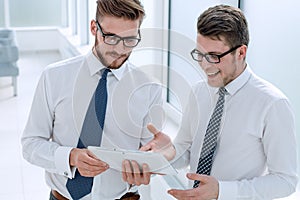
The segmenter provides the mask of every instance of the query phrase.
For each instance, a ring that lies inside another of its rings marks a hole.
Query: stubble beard
[[[110,63],[106,60],[104,56],[100,51],[99,49],[100,47],[99,43],[96,37],[95,42],[94,49],[94,53],[96,53],[96,56],[103,65],[108,68],[113,69],[119,69],[128,59],[131,54],[131,52],[130,52],[126,54],[119,54],[115,51],[111,51],[105,52],[105,56],[108,56],[106,57],[113,55],[118,58],[113,61]],[[119,59],[123,59],[123,61],[119,64],[117,64]]]

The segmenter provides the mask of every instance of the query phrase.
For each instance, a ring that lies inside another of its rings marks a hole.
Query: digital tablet
[[[134,160],[139,163],[140,167],[143,163],[149,164],[148,165],[150,169],[150,172],[162,174],[168,174],[173,175],[177,174],[177,171],[162,154],[157,153],[153,152],[145,152],[136,150],[136,151],[132,150],[114,149],[109,149],[98,147],[93,146],[89,146],[88,149],[92,152],[101,160],[109,164],[110,168],[117,170],[122,171],[122,161],[125,160]]]

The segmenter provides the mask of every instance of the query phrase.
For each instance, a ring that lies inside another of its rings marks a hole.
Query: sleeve
[[[200,109],[198,105],[197,92],[198,91],[200,87],[196,88],[196,86],[194,86],[191,90],[189,96],[188,101],[185,107],[185,109],[182,115],[182,122],[181,122],[179,131],[177,135],[174,140],[174,146],[176,150],[176,155],[172,162],[174,167],[179,168],[187,167],[190,163],[190,151],[191,145],[193,142],[193,140],[198,129],[200,112]]]
[[[265,126],[262,141],[263,146],[267,161],[267,173],[263,176],[236,181],[219,181],[219,196],[218,200],[237,199],[253,199],[262,200],[279,198],[288,196],[294,192],[298,181],[297,172],[297,150],[295,130],[294,117],[287,99],[282,99],[274,102],[270,107],[265,118]]]
[[[52,173],[57,173],[71,178],[73,173],[69,165],[69,155],[72,148],[70,147],[61,147],[55,142],[51,141],[53,129],[53,125],[55,118],[54,111],[54,107],[52,99],[50,87],[49,86],[50,84],[47,78],[47,70],[43,72],[43,73],[38,83],[29,115],[28,120],[21,138],[23,156],[26,160],[32,164],[39,166]]]
[[[152,82],[150,87],[149,88],[149,92],[146,93],[150,96],[148,96],[148,112],[143,121],[143,131],[142,136],[141,145],[143,145],[150,141],[153,137],[153,135],[148,131],[147,126],[148,123],[152,123],[158,130],[162,130],[162,128],[165,122],[165,119],[163,107],[162,91],[162,87],[160,84],[154,83]]]

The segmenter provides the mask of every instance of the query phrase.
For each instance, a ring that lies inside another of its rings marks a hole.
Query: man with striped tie
[[[171,160],[174,166],[181,167],[190,166],[190,171],[187,175],[190,183],[190,189],[183,190],[172,189],[167,192],[177,199],[188,199],[207,200],[211,199],[226,200],[243,200],[247,199],[264,200],[286,197],[294,192],[297,184],[297,150],[295,132],[294,116],[287,98],[284,94],[271,84],[254,74],[246,60],[249,38],[247,22],[241,10],[227,5],[218,5],[208,9],[198,17],[197,28],[197,46],[191,53],[193,59],[197,61],[207,77],[207,82],[203,81],[196,84],[191,93],[186,109],[183,114],[181,126],[173,144],[168,136],[159,131],[153,126],[148,127],[156,137],[141,149],[159,151]]]

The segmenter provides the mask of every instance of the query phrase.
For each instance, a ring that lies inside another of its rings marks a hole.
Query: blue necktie
[[[213,157],[217,144],[217,138],[220,128],[221,120],[223,112],[224,105],[225,99],[225,95],[227,92],[225,88],[221,87],[219,90],[219,97],[208,125],[204,139],[204,140],[200,156],[196,173],[210,175],[211,170],[212,166]],[[194,188],[198,187],[198,186],[200,182],[198,181],[194,181],[194,185],[193,186]]]
[[[80,137],[77,146],[79,148],[85,148],[88,146],[100,146],[102,136],[102,132],[104,125],[106,109],[107,101],[107,75],[110,69],[105,69],[99,82],[95,92],[90,102],[85,118],[82,128]],[[93,185],[93,177],[87,177],[81,176],[77,169],[75,175],[74,179],[68,179],[66,186],[73,200],[77,200],[81,198],[90,193]]]

